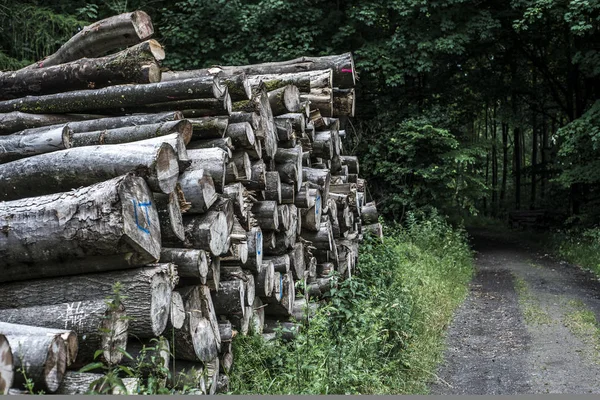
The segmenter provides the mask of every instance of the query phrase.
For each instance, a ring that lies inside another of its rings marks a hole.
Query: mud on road
[[[597,277],[574,266],[554,260],[547,255],[510,241],[500,235],[473,231],[473,243],[476,254],[476,274],[471,284],[469,296],[456,313],[447,335],[447,348],[443,363],[437,373],[438,378],[430,387],[432,394],[493,394],[576,393],[583,394],[600,393],[600,331],[596,321],[600,321],[600,283]]]

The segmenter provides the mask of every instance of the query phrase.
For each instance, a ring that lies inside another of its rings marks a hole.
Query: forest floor
[[[527,247],[501,234],[481,231],[471,231],[476,257],[476,274],[470,286],[469,296],[457,311],[448,331],[445,358],[437,373],[438,379],[430,388],[432,394],[478,394],[577,393],[581,394],[600,393],[600,324],[600,282],[595,275],[553,258],[537,249]]]

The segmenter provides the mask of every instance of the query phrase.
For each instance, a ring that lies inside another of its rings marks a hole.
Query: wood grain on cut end
[[[14,372],[13,354],[10,345],[8,341],[4,335],[0,334],[0,395],[6,395],[13,384]]]

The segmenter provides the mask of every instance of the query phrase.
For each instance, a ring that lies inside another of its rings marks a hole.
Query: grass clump
[[[235,338],[234,343],[235,363],[230,374],[231,392],[238,394],[379,394],[427,393],[427,382],[435,378],[435,370],[442,357],[444,333],[456,306],[460,304],[467,294],[467,285],[472,275],[472,257],[464,232],[454,230],[437,214],[425,216],[410,215],[404,228],[389,229],[383,243],[368,239],[361,247],[357,273],[352,279],[341,282],[337,289],[331,291],[329,300],[292,343],[286,343],[279,339],[267,343],[259,335]]]
[[[529,324],[546,325],[551,324],[553,320],[549,313],[540,306],[535,298],[531,293],[525,280],[518,276],[514,276],[515,288],[518,295],[518,299],[523,315],[524,320]]]
[[[571,308],[571,312],[565,314],[563,318],[563,323],[573,334],[581,339],[585,343],[590,346],[593,350],[586,355],[596,364],[600,364],[600,326],[593,311],[580,300],[571,300],[567,305]]]

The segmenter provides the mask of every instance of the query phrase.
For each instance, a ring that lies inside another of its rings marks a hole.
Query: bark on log
[[[71,331],[77,334],[78,349],[73,356],[72,346],[67,346],[70,368],[79,368],[92,361],[97,350],[103,350],[100,360],[110,365],[118,364],[121,360],[123,355],[120,349],[125,349],[127,344],[128,322],[123,304],[119,306],[107,305],[106,300],[101,300],[88,300],[56,304],[7,309],[0,310],[0,321]]]
[[[331,251],[334,245],[334,240],[331,225],[328,221],[320,223],[320,229],[316,232],[303,229],[301,235],[304,239],[312,242],[314,247],[320,250],[326,250]]]
[[[231,200],[233,204],[235,214],[238,218],[240,223],[248,226],[249,212],[252,206],[252,202],[256,200],[253,197],[244,187],[241,183],[235,183],[230,185],[226,185],[223,190],[223,196]]]
[[[234,335],[230,321],[226,320],[222,320],[218,322],[219,330],[219,335],[222,343],[229,342],[233,340]]]
[[[332,159],[334,154],[334,148],[333,144],[332,131],[321,131],[316,133],[314,141],[312,145],[313,151],[313,156],[320,157],[326,160]]]
[[[278,139],[281,143],[281,141],[289,141],[295,139],[295,134],[290,120],[286,119],[274,119],[277,130]]]
[[[161,236],[157,212],[152,200],[152,194],[143,179],[129,175],[117,178],[71,192],[0,203],[0,220],[4,233],[0,238],[0,269],[2,273],[1,281],[6,281],[85,273],[104,269],[127,268],[152,262],[160,258]],[[76,258],[82,259],[95,256],[95,262],[79,262],[72,268],[59,262]],[[101,258],[112,254],[122,254],[119,265],[111,265],[115,258],[110,259],[106,265],[101,265]]]
[[[315,205],[309,208],[300,208],[302,230],[309,230],[315,232],[319,232],[322,218],[321,210],[322,212],[321,204],[319,195],[317,198],[319,201],[315,201]]]
[[[259,160],[251,164],[252,165],[251,180],[241,182],[250,190],[264,190],[266,186],[266,166],[263,160]]]
[[[210,78],[201,78],[178,81],[114,86],[98,89],[80,90],[54,94],[35,96],[29,96],[17,99],[0,101],[0,112],[20,111],[42,113],[69,113],[93,110],[105,110],[125,108],[142,104],[165,104],[162,102],[175,102],[179,100],[198,99],[198,98],[219,99],[226,93],[217,80]],[[172,109],[160,111],[173,111],[178,109]]]
[[[359,174],[359,164],[358,157],[354,156],[349,156],[343,155],[339,157],[342,165],[346,165],[348,168],[348,172],[354,174]]]
[[[235,123],[246,122],[250,124],[253,130],[259,129],[260,125],[260,114],[253,112],[232,112],[228,118],[228,123]]]
[[[249,75],[248,80],[251,86],[259,86],[262,82],[265,86],[268,92],[288,85],[294,85],[302,92],[310,92],[311,88],[333,87],[332,81],[333,75],[331,69],[326,69],[324,70],[306,71],[291,73],[279,73],[259,75]]]
[[[336,87],[343,88],[349,88],[354,87],[356,78],[353,59],[351,53],[344,53],[344,54],[320,57],[302,57],[286,61],[257,64],[242,66],[224,66],[214,67],[221,70],[220,72],[225,75],[229,75],[244,72],[248,75],[277,74],[302,72],[328,69],[332,69],[333,75],[333,82]]]
[[[278,172],[275,171],[271,172],[266,172],[266,185],[264,195],[265,200],[269,200],[276,201],[278,204],[281,203],[281,185],[280,176]]]
[[[95,119],[103,117],[99,115],[71,114],[65,114],[61,115],[53,114],[39,114],[16,112],[12,112],[8,113],[0,113],[0,135],[5,135],[21,131],[26,129],[30,129],[66,123],[68,122]]]
[[[239,123],[230,123],[227,128],[225,135],[231,138],[233,143],[236,148],[247,148],[251,149],[254,148],[255,138],[253,130],[250,124],[246,122]]]
[[[53,126],[30,129],[4,136],[0,136],[0,163],[5,163],[19,159],[41,154],[62,150],[72,147],[73,133],[67,125]]]
[[[252,212],[262,229],[269,230],[279,230],[279,220],[278,216],[277,203],[274,201],[262,201],[254,203],[252,208]]]
[[[208,139],[204,139],[196,140],[190,143],[187,147],[187,149],[195,149],[216,148],[220,148],[225,151],[229,153],[229,152],[234,150],[234,147],[230,137],[224,137],[226,138]]]
[[[317,89],[312,89],[309,93],[305,94],[304,93],[300,94],[300,100],[304,102],[304,101],[309,102],[311,109],[317,108],[322,116],[330,117],[333,116],[334,111],[333,100],[333,90],[329,88],[319,88]]]
[[[221,149],[217,148],[211,149],[203,149],[189,150],[188,155],[192,161],[191,168],[196,169],[203,169],[205,173],[211,176],[215,185],[216,190],[220,192],[222,191],[225,184],[226,169],[228,161],[228,154]]]
[[[211,176],[202,169],[195,169],[193,167],[188,169],[179,176],[178,182],[189,206],[186,212],[190,214],[204,213],[210,208],[217,198],[214,182]]]
[[[209,272],[207,276],[207,286],[212,290],[217,290],[219,286],[220,280],[220,257],[212,257],[211,261],[209,265]]]
[[[157,61],[164,59],[164,52],[161,45],[154,40],[149,40],[115,54],[100,58],[82,58],[68,63],[37,69],[24,69],[0,74],[0,100],[12,99],[32,95],[38,95],[93,88],[99,88],[113,85],[135,83],[149,83],[160,82],[161,73]]]
[[[193,133],[192,140],[207,139],[214,139],[221,138],[225,135],[229,122],[227,117],[205,117],[203,118],[189,119],[193,127]]]
[[[355,111],[355,92],[354,88],[343,89],[333,88],[333,117],[347,116],[348,117],[354,117]]]
[[[213,255],[218,256],[227,252],[229,244],[228,238],[229,232],[226,214],[216,211],[210,211],[203,214],[194,216],[185,216],[183,219],[186,239],[184,243],[184,247],[199,249],[209,251]]]
[[[302,160],[302,146],[296,146],[296,147],[289,149],[280,148],[275,155],[274,159],[276,163],[276,170],[279,172],[281,181],[290,184],[294,184],[298,191],[301,186],[303,181]]]
[[[231,113],[232,109],[231,97],[226,93],[218,98],[196,98],[184,100],[168,101],[148,104],[114,108],[100,111],[108,114],[139,113],[153,113],[169,111],[181,111],[185,118],[189,118],[196,119],[208,117],[220,116]]]
[[[171,193],[175,188],[179,171],[177,157],[171,145],[165,144],[158,147],[141,146],[133,143],[120,145],[102,146],[91,146],[64,150],[40,155],[0,165],[0,192],[1,200],[11,200],[65,191],[82,186],[87,186],[119,176],[135,170],[145,176],[151,189],[156,192]]]
[[[281,183],[281,188],[282,204],[294,204],[295,200],[296,189],[295,189],[294,185],[289,184],[285,183]]]
[[[14,363],[13,354],[9,343],[7,339],[4,335],[0,334],[0,395],[5,395],[9,393],[9,389],[13,386],[14,374]]]
[[[177,121],[169,121],[161,123],[144,125],[139,125],[132,127],[125,127],[107,130],[95,131],[76,133],[72,135],[72,146],[74,147],[98,145],[127,143],[164,136],[176,133],[181,136],[185,144],[189,143],[192,133],[192,124],[187,120],[179,120]]]
[[[160,263],[172,263],[176,265],[179,278],[192,278],[197,279],[203,283],[201,284],[206,284],[209,268],[208,258],[204,250],[181,248],[162,248],[160,256]]]
[[[227,185],[234,183],[240,180],[238,170],[237,172],[237,167],[233,161],[226,163],[226,169],[225,180],[224,184]],[[221,191],[223,190],[221,187]]]
[[[300,94],[297,87],[292,85],[288,85],[268,92],[268,97],[273,115],[279,115],[289,113],[297,112],[300,104]]]
[[[278,256],[272,256],[264,258],[264,261],[273,263],[274,272],[275,271],[286,274],[290,270],[291,266],[290,255],[286,254]]]
[[[292,125],[293,129],[296,133],[298,135],[305,132],[306,124],[306,119],[304,115],[300,113],[287,113],[274,117],[275,120],[288,120]]]
[[[319,186],[322,195],[322,199],[328,199],[329,196],[331,175],[329,169],[319,169],[303,167],[303,180],[314,184]],[[316,204],[319,204],[319,199],[317,199]]]
[[[23,369],[24,373],[18,373],[14,375],[13,386],[18,387],[24,387],[25,383],[25,375],[31,380],[35,388],[46,392],[53,393],[57,390],[63,378],[66,368],[67,353],[64,340],[58,335],[49,335],[44,332],[43,328],[37,329],[31,326],[29,334],[5,334],[13,352],[13,363],[16,371]],[[0,334],[3,334],[1,327]]]
[[[155,193],[153,195],[154,201],[158,215],[161,237],[163,241],[185,241],[185,235],[180,206],[177,194],[173,191],[171,194]]]
[[[160,335],[166,327],[173,283],[172,264],[156,264],[148,267],[94,274],[88,274],[50,279],[42,279],[8,283],[3,285],[0,294],[0,308],[18,308],[43,305],[84,301],[91,299],[109,298],[113,296],[113,286],[115,282],[121,282],[121,292],[124,297],[123,304],[130,318],[129,325],[129,333],[144,338],[150,338]]]
[[[241,280],[234,280],[230,281],[221,281],[217,291],[211,293],[216,315],[225,315],[229,317],[243,316],[246,310],[245,301],[246,296],[245,291],[245,283]]]
[[[244,73],[240,73],[235,75],[218,77],[222,84],[226,86],[232,97],[233,101],[247,100],[251,98],[252,92],[250,83]],[[162,80],[168,81],[213,76],[218,76],[218,71],[212,71],[212,69],[200,69],[198,70],[176,71],[169,71],[164,73]]]
[[[97,57],[116,48],[129,46],[150,38],[154,32],[150,17],[144,12],[139,10],[134,12],[126,13],[101,20],[85,27],[60,47],[55,53],[36,63],[25,68],[42,68],[65,63],[86,57]]]

